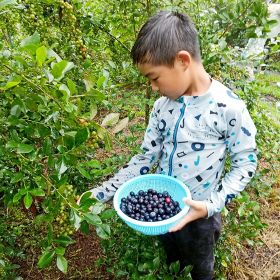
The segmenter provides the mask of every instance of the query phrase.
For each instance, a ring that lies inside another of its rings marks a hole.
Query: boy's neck
[[[189,78],[191,82],[188,88],[184,94],[182,95],[189,96],[198,96],[207,93],[212,81],[209,75],[205,70],[202,64],[200,63],[192,63],[190,70],[188,74],[190,76]]]

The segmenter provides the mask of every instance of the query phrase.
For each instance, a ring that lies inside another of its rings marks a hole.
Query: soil
[[[115,279],[113,275],[106,271],[106,267],[103,265],[98,266],[94,263],[101,258],[104,258],[100,244],[100,240],[93,229],[90,233],[91,234],[87,235],[78,232],[72,237],[76,242],[68,246],[65,256],[68,261],[68,270],[67,275],[65,275],[57,269],[55,264],[43,270],[38,269],[37,263],[40,252],[35,252],[30,248],[26,254],[30,257],[25,260],[18,260],[16,263],[20,265],[20,271],[17,273],[25,280],[39,280],[37,279],[49,280],[111,280]]]

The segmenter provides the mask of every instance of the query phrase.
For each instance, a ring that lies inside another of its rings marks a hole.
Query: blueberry
[[[153,193],[153,189],[148,189],[148,194],[152,194]]]
[[[135,194],[132,190],[130,193],[130,196],[135,196]]]
[[[158,197],[155,193],[153,196],[154,201],[158,201]]]
[[[153,210],[150,214],[150,218],[152,218],[156,217],[156,214]]]
[[[121,202],[126,203],[127,202],[126,198],[122,198],[121,201]]]
[[[165,198],[169,196],[169,193],[166,191],[165,190],[162,194],[164,198],[165,196]]]
[[[144,191],[142,190],[141,189],[138,193],[139,196],[143,196],[144,195]]]
[[[172,211],[170,207],[166,207],[165,212],[168,214],[170,214]]]

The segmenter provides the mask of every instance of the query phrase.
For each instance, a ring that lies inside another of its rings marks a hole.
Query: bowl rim
[[[122,184],[116,192],[114,196],[113,203],[115,209],[118,215],[124,220],[129,223],[135,224],[135,225],[143,227],[152,227],[152,228],[160,226],[166,226],[171,224],[175,222],[179,223],[180,219],[188,213],[190,206],[186,205],[185,206],[179,213],[172,217],[168,219],[161,221],[151,222],[143,221],[139,221],[128,216],[121,211],[117,201],[120,193],[131,181],[139,180],[143,179],[143,176],[149,176],[150,178],[163,177],[170,180],[175,182],[181,185],[186,192],[186,196],[183,197],[186,197],[191,198],[191,194],[189,188],[182,182],[175,178],[171,176],[160,174],[148,174],[144,175],[140,175],[129,180]]]

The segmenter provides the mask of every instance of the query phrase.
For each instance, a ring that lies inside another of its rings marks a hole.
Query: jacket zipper
[[[169,170],[168,174],[170,177],[172,173],[173,157],[177,147],[177,134],[180,123],[183,117],[185,112],[186,104],[184,103],[183,107],[180,109],[181,113],[179,117],[175,126],[173,137],[173,141],[174,145],[172,152],[169,158]]]

